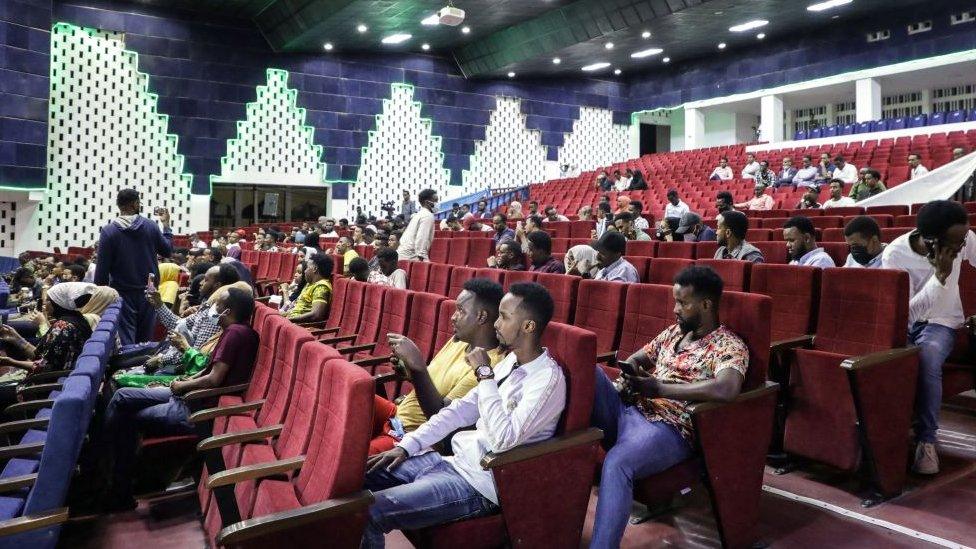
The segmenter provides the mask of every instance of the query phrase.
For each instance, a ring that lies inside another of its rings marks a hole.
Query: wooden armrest
[[[21,385],[29,385],[43,382],[51,380],[56,380],[69,375],[73,370],[62,369],[64,370],[56,370],[41,372],[29,375],[21,382]]]
[[[11,405],[6,408],[5,413],[9,415],[20,413],[26,413],[45,408],[52,407],[54,403],[54,399],[40,399],[28,401],[20,402]]]
[[[597,364],[605,363],[609,366],[614,366],[617,361],[617,351],[612,351],[604,353],[597,355],[596,360]]]
[[[0,423],[0,434],[18,432],[36,428],[46,428],[49,422],[49,418],[31,418],[33,419],[17,420],[8,422]]]
[[[336,327],[327,328],[309,329],[309,332],[314,336],[320,336],[324,335],[335,334],[340,331],[340,327],[336,326]]]
[[[297,325],[310,329],[317,327],[324,327],[327,321],[325,320],[319,321],[306,321],[294,323]]]
[[[39,454],[43,451],[45,444],[44,442],[35,442],[33,443],[29,443],[10,446],[0,447],[0,460],[5,460],[10,458],[26,456],[31,456]]]
[[[281,432],[283,425],[278,424],[249,430],[222,434],[209,437],[199,442],[197,446],[197,451],[201,452],[211,450],[232,444],[242,444],[242,443],[263,441],[269,438],[278,436]]]
[[[212,397],[240,393],[246,391],[249,385],[247,382],[242,384],[208,389],[201,389],[188,392],[182,397],[185,401]]]
[[[523,461],[601,440],[604,432],[597,428],[591,427],[566,435],[551,438],[547,440],[535,443],[522,445],[504,452],[498,453],[489,452],[482,459],[480,464],[486,470],[501,466]]]
[[[44,383],[36,385],[23,386],[18,389],[18,394],[25,397],[37,395],[41,395],[45,396],[56,390],[60,390],[64,387],[62,383]]]
[[[211,490],[218,487],[235,484],[240,482],[278,475],[300,469],[304,463],[306,456],[297,456],[292,458],[229,469],[210,475],[206,487]]]
[[[798,348],[808,348],[812,346],[814,339],[814,335],[804,335],[796,337],[785,339],[773,342],[770,345],[770,353],[780,353]]]
[[[11,477],[0,479],[0,493],[7,493],[31,486],[36,482],[37,477],[37,473],[33,473],[31,474]]]
[[[253,538],[269,536],[279,532],[323,520],[345,516],[365,510],[373,503],[373,496],[367,489],[350,495],[336,498],[299,508],[245,520],[228,526],[221,530],[216,539],[218,545],[227,546],[234,546]]]
[[[243,414],[241,413],[257,410],[261,408],[265,402],[265,398],[259,400],[221,407],[217,407],[200,410],[190,415],[188,419],[191,423],[195,423],[212,420],[217,417]]]
[[[31,515],[13,518],[0,522],[0,537],[8,536],[29,531],[45,528],[61,524],[67,521],[69,514],[67,507],[63,507]]]
[[[353,354],[360,351],[371,351],[375,348],[376,342],[364,344],[344,347],[335,348],[339,353],[344,355],[347,354]]]
[[[255,297],[255,301],[259,302],[266,303],[269,301],[272,296],[265,296],[256,298]]]
[[[860,356],[847,358],[842,362],[841,367],[848,370],[857,370],[896,360],[918,354],[920,349],[916,346],[912,346],[881,351]]]
[[[393,357],[391,354],[387,356],[366,358],[351,362],[354,364],[363,367],[373,366],[383,364],[391,361]]]
[[[401,380],[406,379],[401,376],[395,371],[391,372],[388,372],[374,376],[374,381],[377,385],[381,385],[393,381]]]
[[[350,334],[350,335],[328,338],[319,339],[318,341],[321,343],[334,346],[337,343],[354,341],[358,336],[357,334]]]
[[[778,391],[779,384],[770,381],[766,381],[763,387],[740,393],[735,399],[727,402],[712,401],[706,402],[701,402],[690,404],[688,408],[690,414],[702,413],[711,410],[734,405],[736,403],[750,400],[761,397],[769,393]]]

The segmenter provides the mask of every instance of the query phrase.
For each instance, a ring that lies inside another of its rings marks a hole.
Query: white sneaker
[[[913,472],[923,475],[936,475],[939,471],[939,460],[935,443],[917,443]]]

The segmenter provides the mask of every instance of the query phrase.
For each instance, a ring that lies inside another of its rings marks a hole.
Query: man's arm
[[[566,387],[561,371],[557,368],[551,368],[544,381],[524,386],[521,400],[511,412],[507,410],[498,391],[497,380],[493,378],[481,381],[478,386],[479,395],[478,406],[493,452],[503,452],[522,444],[559,416],[565,407]]]
[[[172,382],[170,387],[174,395],[182,395],[195,390],[215,388],[222,385],[230,368],[230,366],[223,362],[215,362],[207,373],[187,380],[179,380]]]
[[[405,450],[408,455],[414,455],[424,449],[438,442],[454,431],[475,424],[479,418],[478,399],[478,388],[474,388],[463,398],[455,401],[442,409],[416,430],[406,435],[397,445]]]
[[[289,318],[293,322],[319,321],[326,319],[328,315],[329,305],[326,301],[316,301],[312,303],[311,310],[307,313]]]
[[[739,395],[744,378],[742,374],[734,368],[724,368],[716,374],[714,378],[703,381],[688,383],[663,383],[652,377],[624,377],[644,396],[651,398],[664,398],[696,402],[716,401],[723,402],[728,402],[733,400]]]
[[[153,224],[154,231],[156,253],[163,257],[167,257],[171,255],[172,251],[172,233],[170,227],[170,217],[167,209],[164,214],[160,215],[160,221],[163,227],[161,231]]]
[[[98,247],[98,254],[94,279],[94,284],[105,286],[109,285],[110,279],[110,270],[114,257],[114,244],[113,239],[105,234],[105,230],[103,227],[100,237]]]

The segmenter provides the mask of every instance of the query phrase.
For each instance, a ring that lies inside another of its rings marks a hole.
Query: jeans
[[[915,322],[909,330],[908,343],[920,346],[918,380],[916,390],[914,430],[917,442],[935,443],[942,397],[942,369],[945,361],[952,351],[956,340],[955,330],[938,324]]]
[[[118,290],[123,302],[119,317],[119,323],[118,332],[122,346],[142,342],[149,341],[152,336],[156,321],[156,310],[148,303],[142,290]]]
[[[114,458],[112,473],[112,496],[118,501],[125,501],[132,498],[132,477],[140,435],[158,436],[167,435],[183,435],[196,433],[194,427],[188,420],[190,410],[182,398],[174,397],[168,387],[143,389],[127,388],[117,390],[106,408],[103,436],[105,445]]]
[[[618,547],[624,534],[633,500],[633,488],[635,480],[658,473],[688,458],[691,453],[690,447],[675,427],[662,421],[649,421],[636,406],[624,404],[607,376],[601,368],[597,366],[596,377],[596,389],[592,420],[593,425],[604,431],[603,445],[607,452],[602,468],[594,526],[590,547],[603,549]]]
[[[498,506],[477,492],[451,465],[435,452],[428,453],[408,458],[392,472],[382,469],[367,474],[365,487],[373,492],[375,500],[370,509],[370,516],[362,544],[363,548],[384,548],[384,534],[395,529],[417,529],[458,520],[492,514],[498,510]]]

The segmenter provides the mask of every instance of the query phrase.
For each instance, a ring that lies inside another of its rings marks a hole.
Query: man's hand
[[[934,256],[929,258],[929,262],[935,268],[935,275],[939,282],[944,285],[953,268],[953,262],[958,254],[957,250],[947,247],[945,247],[936,242]]]
[[[629,375],[622,372],[621,377],[632,392],[648,398],[657,398],[660,394],[660,382],[652,376],[636,375]]]
[[[158,208],[157,213],[159,220],[164,227],[168,227],[170,223],[170,214],[168,208]]]
[[[401,334],[389,333],[387,335],[389,345],[395,356],[401,359],[411,372],[419,372],[426,371],[427,365],[418,347],[408,338]]]
[[[173,395],[181,395],[186,392],[185,387],[187,381],[175,380],[170,383],[169,387]]]
[[[191,306],[186,308],[183,315],[184,317],[188,317],[195,314],[199,312],[200,308],[199,304],[198,306]]]
[[[471,366],[472,370],[476,370],[479,366],[486,365],[490,365],[491,363],[490,357],[485,349],[480,347],[474,347],[466,354],[465,358],[469,366]]]
[[[151,290],[147,289],[145,293],[146,299],[149,304],[154,308],[159,308],[163,306],[163,303],[159,292],[155,290]]]
[[[400,465],[408,456],[406,450],[400,447],[394,447],[393,449],[372,456],[367,459],[367,474],[371,473],[382,468],[391,471]]]
[[[184,336],[175,331],[171,331],[166,335],[169,342],[181,352],[185,352],[190,346],[188,342]]]
[[[487,266],[490,267],[497,267],[498,262],[496,257],[492,255],[487,258]]]
[[[17,332],[14,328],[8,325],[4,324],[0,326],[0,341],[11,344],[15,345],[19,345],[22,340],[21,336]]]

